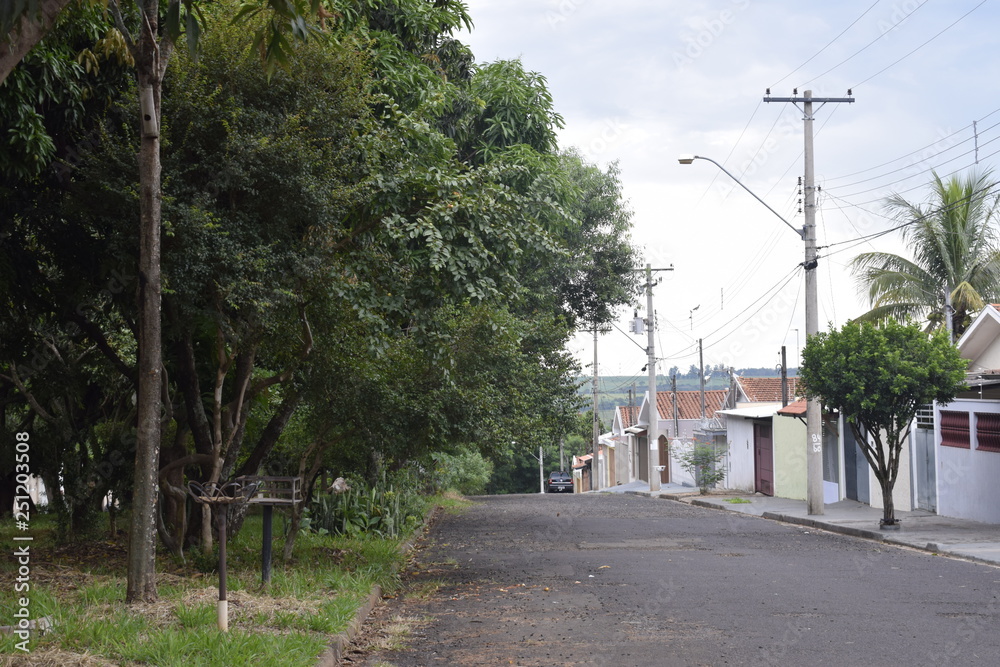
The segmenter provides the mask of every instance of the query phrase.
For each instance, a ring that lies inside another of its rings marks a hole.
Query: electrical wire
[[[883,73],[903,60],[907,58],[953,27],[958,23],[985,4],[988,0],[982,0],[979,4],[974,7],[964,14],[951,24],[917,47],[902,57],[852,87],[857,88]],[[920,5],[926,4],[926,2]]]
[[[915,13],[927,4],[928,0],[924,1],[904,16],[887,30],[883,32],[876,38],[844,60],[825,71],[821,74],[803,83],[798,87],[803,88],[810,83],[822,77],[852,60],[873,45],[882,39],[893,30]]]
[[[812,56],[800,65],[770,86],[771,88],[775,88],[782,82],[797,72],[814,59],[820,55],[835,42],[856,24],[876,6],[882,0],[877,0],[864,11],[864,12],[835,37]]]
[[[769,302],[764,297],[770,297],[774,293],[781,291],[802,269],[801,264],[797,264],[784,280],[778,284],[749,306],[742,311],[735,317],[739,317],[748,310],[762,300],[764,300],[758,308],[746,318],[742,321],[730,332],[721,336],[718,340],[708,344],[704,344],[704,340],[710,336],[713,336],[723,329],[725,325],[703,338],[703,342],[702,349],[708,349],[724,341],[764,308]]]

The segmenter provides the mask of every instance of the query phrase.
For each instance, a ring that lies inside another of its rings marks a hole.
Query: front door
[[[659,442],[659,464],[665,468],[660,473],[660,479],[661,485],[670,483],[670,467],[669,444],[666,438],[660,435]]]
[[[754,453],[755,475],[755,490],[769,496],[774,496],[773,484],[774,480],[773,463],[773,451],[772,428],[771,424],[754,423]]]

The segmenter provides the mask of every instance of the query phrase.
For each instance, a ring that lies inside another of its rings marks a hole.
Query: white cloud
[[[560,137],[564,146],[575,145],[598,165],[619,160],[625,194],[635,212],[635,239],[655,264],[674,262],[675,269],[656,290],[655,303],[661,325],[658,355],[690,348],[692,338],[705,338],[705,363],[732,363],[737,366],[774,366],[781,345],[805,343],[800,277],[766,303],[752,305],[787,276],[803,258],[802,243],[789,228],[709,163],[678,166],[676,155],[695,152],[725,163],[751,190],[798,227],[803,223],[798,211],[797,178],[802,172],[802,113],[790,104],[760,102],[767,86],[775,97],[810,88],[815,96],[842,97],[853,86],[856,104],[829,104],[816,111],[815,165],[818,183],[824,188],[817,222],[820,245],[844,242],[888,227],[877,203],[894,189],[919,202],[932,165],[944,173],[973,164],[971,122],[1000,107],[992,49],[998,9],[988,3],[939,36],[933,37],[979,2],[927,3],[881,40],[874,41],[919,4],[918,0],[885,1],[868,11],[871,0],[803,4],[782,0],[741,0],[642,2],[635,0],[469,0],[475,32],[459,34],[481,61],[519,57],[527,68],[544,74],[566,126]],[[874,249],[903,253],[897,238],[887,237],[821,259],[819,272],[820,322],[840,324],[865,309],[846,266],[853,254]],[[615,331],[601,340],[601,373],[632,375],[646,362],[641,349]],[[999,114],[979,123],[981,166],[991,166],[1000,147]],[[697,363],[697,355],[663,361],[660,369]],[[583,364],[592,361],[589,337],[577,342]],[[689,310],[700,303],[692,324]],[[856,24],[830,44],[854,20]]]

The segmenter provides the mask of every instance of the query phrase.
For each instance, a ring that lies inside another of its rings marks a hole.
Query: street
[[[941,665],[996,665],[1000,651],[997,623],[1000,609],[1000,569],[755,517],[640,496],[612,494],[560,495],[483,496],[459,513],[442,513],[425,537],[404,577],[403,590],[376,610],[347,658],[347,664],[411,666],[438,665]]]

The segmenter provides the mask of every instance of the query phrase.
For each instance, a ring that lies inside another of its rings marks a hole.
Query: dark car
[[[549,493],[562,492],[573,492],[573,485],[572,476],[567,471],[552,471],[548,477],[545,490]]]

